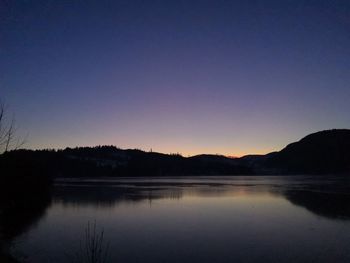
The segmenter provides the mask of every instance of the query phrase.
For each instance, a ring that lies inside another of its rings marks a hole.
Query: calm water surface
[[[323,177],[275,177],[258,176],[256,177],[213,177],[136,178],[83,180],[79,179],[57,180],[52,201],[40,219],[25,233],[18,237],[15,243],[15,253],[30,262],[70,262],[79,249],[87,222],[96,222],[98,230],[104,229],[105,239],[109,244],[109,254],[110,262],[182,262],[346,262],[350,262],[350,179]]]

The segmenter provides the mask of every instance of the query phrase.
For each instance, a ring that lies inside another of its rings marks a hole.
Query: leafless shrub
[[[104,230],[97,231],[96,226],[96,221],[91,225],[89,221],[84,232],[84,238],[80,243],[80,247],[79,251],[76,256],[76,259],[72,262],[87,263],[106,263],[108,259],[108,249],[109,245],[105,243],[104,236]]]

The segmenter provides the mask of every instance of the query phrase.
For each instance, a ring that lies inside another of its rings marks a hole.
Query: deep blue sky
[[[2,1],[0,5],[0,96],[15,114],[21,134],[29,134],[26,148],[59,148],[69,146],[111,144],[126,148],[137,148],[165,152],[178,152],[188,155],[200,153],[218,153],[230,155],[242,155],[246,153],[264,153],[282,148],[286,144],[318,130],[334,128],[350,128],[350,0],[333,0],[219,1],[131,1]]]

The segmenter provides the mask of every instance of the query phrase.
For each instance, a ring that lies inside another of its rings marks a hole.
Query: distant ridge
[[[154,152],[146,152],[139,150],[125,150],[112,146],[68,148],[61,150],[19,150],[8,152],[0,156],[0,165],[7,167],[10,172],[16,169],[22,169],[24,173],[29,170],[45,170],[53,177],[120,176],[139,176],[216,175],[230,175],[297,174],[350,174],[350,129],[333,129],[314,133],[306,136],[299,141],[290,144],[280,151],[262,155],[249,155],[238,158],[231,158],[220,155],[203,154],[190,157],[184,157],[178,154],[165,154]]]

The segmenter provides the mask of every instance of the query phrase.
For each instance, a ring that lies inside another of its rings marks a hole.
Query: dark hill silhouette
[[[337,130],[327,130],[308,135],[299,141],[294,143],[291,143],[279,152],[273,153],[268,155],[263,165],[266,169],[270,169],[284,173],[290,174],[293,173],[318,174],[343,173],[350,172],[350,130],[342,129]]]
[[[247,167],[242,165],[235,159],[217,155],[207,155],[195,156],[186,158],[178,154],[165,154],[154,152],[146,152],[139,150],[123,150],[113,146],[99,146],[93,147],[67,148],[63,150],[54,151],[52,150],[20,150],[8,152],[0,157],[0,163],[8,164],[13,163],[28,162],[35,166],[33,169],[43,170],[43,166],[51,177],[75,177],[108,176],[144,176],[189,175],[224,175],[247,174],[252,174],[252,171]],[[11,172],[11,165],[7,170]]]
[[[231,158],[219,155],[202,154],[190,157],[184,157],[178,154],[165,154],[154,152],[147,152],[135,149],[124,150],[113,146],[67,148],[63,150],[19,150],[8,152],[0,156],[0,164],[3,168],[3,174],[21,172],[23,177],[27,174],[37,174],[28,170],[40,171],[40,175],[44,172],[52,177],[78,177],[101,176],[151,176],[184,175],[232,175],[255,174],[311,174],[350,173],[350,130],[331,130],[319,132],[309,135],[297,142],[290,144],[279,152],[275,152],[264,155],[249,155],[239,158]]]

